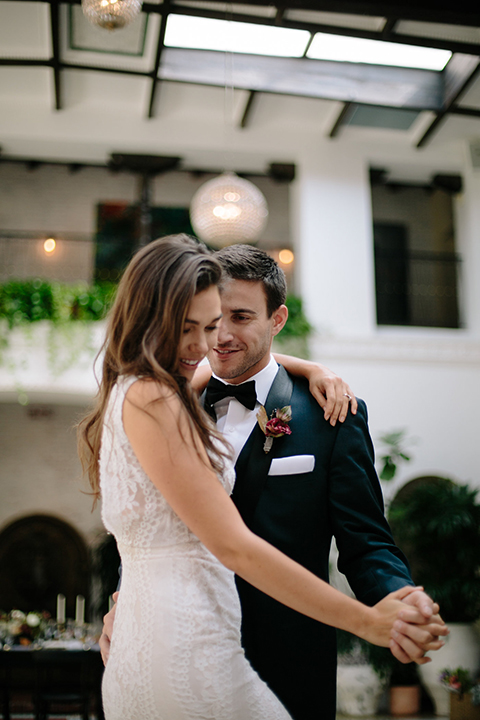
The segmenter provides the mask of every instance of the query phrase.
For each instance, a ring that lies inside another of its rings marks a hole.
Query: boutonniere
[[[266,454],[271,450],[273,443],[273,439],[286,435],[290,435],[292,431],[288,424],[292,417],[291,405],[273,411],[269,420],[264,406],[261,406],[257,414],[257,420],[260,427],[266,437],[263,449]]]

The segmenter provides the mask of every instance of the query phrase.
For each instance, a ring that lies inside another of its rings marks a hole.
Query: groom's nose
[[[230,324],[228,320],[222,317],[219,322],[218,328],[217,343],[220,344],[225,344],[230,342],[234,339],[234,335],[230,327]]]

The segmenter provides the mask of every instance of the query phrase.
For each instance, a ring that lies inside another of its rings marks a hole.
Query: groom
[[[328,582],[328,565],[331,542],[334,535],[339,551],[339,568],[346,576],[358,599],[370,605],[402,586],[413,584],[404,555],[395,545],[384,516],[382,496],[373,461],[373,446],[368,432],[366,405],[360,400],[357,415],[349,414],[345,422],[333,426],[325,421],[322,410],[310,393],[307,381],[290,375],[271,358],[272,339],[284,326],[288,313],[285,304],[286,285],[282,270],[266,253],[249,245],[233,245],[215,253],[227,276],[221,288],[222,312],[217,344],[208,358],[214,374],[204,396],[205,407],[216,420],[218,428],[235,449],[236,481],[232,497],[248,528]],[[292,610],[237,578],[237,585],[242,607],[242,644],[253,667],[269,685],[296,720],[334,719],[336,698],[336,631]],[[290,433],[272,439],[271,449],[266,453],[266,437],[257,420],[257,411],[263,404],[269,419],[276,410],[291,405]],[[419,637],[403,640],[409,656],[422,657]],[[414,600],[419,607],[432,604],[422,592]],[[245,408],[245,390],[257,391]],[[237,401],[235,395],[239,388],[244,391]]]
[[[339,554],[339,569],[346,575],[358,599],[372,605],[392,591],[412,582],[405,558],[395,545],[383,513],[382,495],[373,464],[373,449],[368,430],[365,404],[360,400],[357,415],[349,414],[344,423],[329,424],[309,389],[307,380],[291,376],[270,357],[272,341],[286,323],[288,312],[285,306],[286,284],[282,270],[266,253],[247,245],[234,245],[215,253],[227,275],[221,289],[223,316],[219,326],[218,341],[209,358],[216,379],[212,379],[204,396],[205,406],[235,451],[237,477],[232,497],[248,527],[326,581],[332,535],[336,538]],[[237,585],[242,607],[242,641],[250,663],[283,702],[295,720],[335,720],[336,684],[336,649],[335,630],[285,607],[238,578]],[[266,438],[256,419],[261,404],[270,418],[275,409],[291,406],[290,433],[273,439],[270,451],[264,452]],[[423,644],[433,638],[415,626],[402,626],[398,635],[397,656],[417,658],[424,655]],[[100,643],[104,658],[108,657],[108,641],[113,623],[109,614]],[[433,607],[429,597],[417,591],[409,597],[420,609]],[[240,387],[241,397],[233,397]]]

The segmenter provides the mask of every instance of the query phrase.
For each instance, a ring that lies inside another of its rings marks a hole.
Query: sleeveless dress
[[[100,457],[102,516],[105,526],[116,538],[122,562],[122,578],[110,654],[103,680],[103,699],[106,720],[292,720],[282,704],[253,670],[245,657],[240,638],[241,611],[233,574],[217,560],[178,517],[142,469],[123,428],[122,411],[126,391],[138,378],[122,376],[112,390],[105,416]],[[233,489],[234,471],[231,464],[220,479],[229,495]]]

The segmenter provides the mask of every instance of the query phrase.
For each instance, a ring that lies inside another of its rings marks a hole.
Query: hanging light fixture
[[[217,247],[221,247],[239,242],[253,242],[260,236],[264,229],[268,218],[268,210],[265,198],[261,191],[251,182],[239,177],[235,173],[227,172],[205,183],[198,189],[193,198],[190,207],[190,217],[192,226],[197,236],[207,243]]]
[[[142,5],[142,0],[82,0],[82,7],[84,15],[91,24],[110,30],[120,29],[131,23],[139,15]]]

